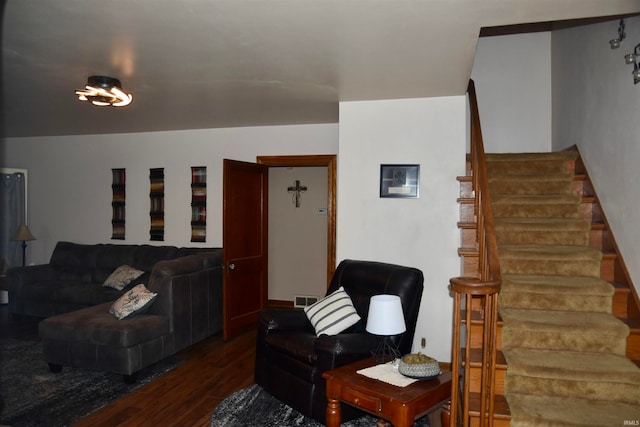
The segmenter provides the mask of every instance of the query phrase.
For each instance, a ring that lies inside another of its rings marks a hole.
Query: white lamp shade
[[[371,297],[366,326],[366,331],[375,335],[388,336],[401,334],[406,331],[406,327],[400,297],[396,295],[392,295],[382,294]]]

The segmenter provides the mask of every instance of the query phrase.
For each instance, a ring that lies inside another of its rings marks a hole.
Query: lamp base
[[[399,350],[396,345],[392,342],[388,336],[385,336],[380,339],[376,348],[371,351],[372,356],[377,363],[384,363],[400,358],[401,355]]]

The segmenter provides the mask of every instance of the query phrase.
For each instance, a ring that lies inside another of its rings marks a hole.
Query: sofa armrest
[[[39,265],[21,267],[15,267],[8,270],[7,275],[7,280],[10,290],[15,290],[26,284],[36,283],[49,280],[53,277],[53,268],[51,264],[41,264]]]

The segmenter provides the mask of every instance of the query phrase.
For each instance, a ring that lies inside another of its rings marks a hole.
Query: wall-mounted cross
[[[299,208],[301,204],[301,193],[307,191],[307,186],[301,186],[299,180],[295,180],[295,186],[289,186],[288,189],[287,189],[289,193],[293,194],[292,197],[293,202],[295,203],[295,208]]]

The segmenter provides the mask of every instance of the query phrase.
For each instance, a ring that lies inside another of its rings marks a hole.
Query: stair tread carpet
[[[591,224],[581,219],[573,218],[503,218],[495,218],[495,228],[498,244],[505,245],[511,245],[515,244],[524,245],[562,245],[587,246],[589,242],[589,232],[591,228]]]
[[[499,297],[499,303],[501,308],[514,308],[571,311],[586,311],[612,313],[612,301],[615,289],[611,283],[596,277],[568,276],[513,275],[503,275],[502,280],[502,285]]]
[[[580,397],[598,400],[616,401],[640,405],[640,393],[637,392],[640,387],[640,369],[626,357],[610,354],[531,349],[513,349],[503,351],[508,363],[509,374],[505,380],[505,387],[511,393],[535,394],[540,390],[544,390],[547,396],[574,396],[576,391],[580,389]]]
[[[579,335],[590,333],[605,334],[610,335],[625,339],[629,333],[629,327],[623,322],[612,315],[607,313],[548,310],[522,309],[510,308],[500,308],[500,314],[504,323],[504,327],[516,328],[528,331],[557,331],[573,333]]]
[[[575,205],[582,200],[581,196],[574,194],[546,195],[499,195],[492,196],[492,204],[496,205],[505,204],[518,204],[541,205],[571,204]]]
[[[558,161],[576,160],[578,156],[578,153],[574,151],[559,151],[555,152],[540,152],[518,153],[486,153],[485,156],[487,162],[497,162],[502,161],[512,163],[515,161],[524,161],[537,162],[541,161],[545,162],[552,161]]]
[[[588,260],[600,262],[602,258],[602,252],[596,249],[585,246],[569,246],[555,245],[551,246],[537,245],[501,245],[499,248],[499,255],[500,259],[506,259],[514,257],[521,258],[546,260],[556,258],[561,258],[574,261]]]
[[[513,374],[549,378],[556,378],[580,380],[608,381],[615,376],[619,381],[634,384],[640,389],[640,368],[625,357],[612,354],[578,352],[551,350],[518,348],[503,351],[508,364],[508,368]]]
[[[625,355],[626,349],[626,339],[629,334],[629,327],[609,313],[560,311],[555,310],[517,309],[501,309],[500,314],[503,320],[502,335],[502,346],[504,350],[514,348],[522,348],[610,353],[621,355]]]
[[[503,275],[501,292],[515,292],[544,293],[574,295],[578,294],[588,295],[611,296],[615,293],[615,289],[612,284],[597,277],[579,276],[509,275]]]
[[[640,416],[640,406],[618,402],[602,401],[572,397],[556,397],[552,399],[546,396],[526,395],[514,393],[507,397],[512,415],[510,426],[515,427],[579,427],[637,425]]]
[[[496,232],[507,230],[516,230],[524,232],[533,231],[547,231],[551,232],[558,231],[580,231],[587,232],[591,229],[591,224],[584,220],[575,218],[512,218],[504,217],[495,219],[495,226]]]

